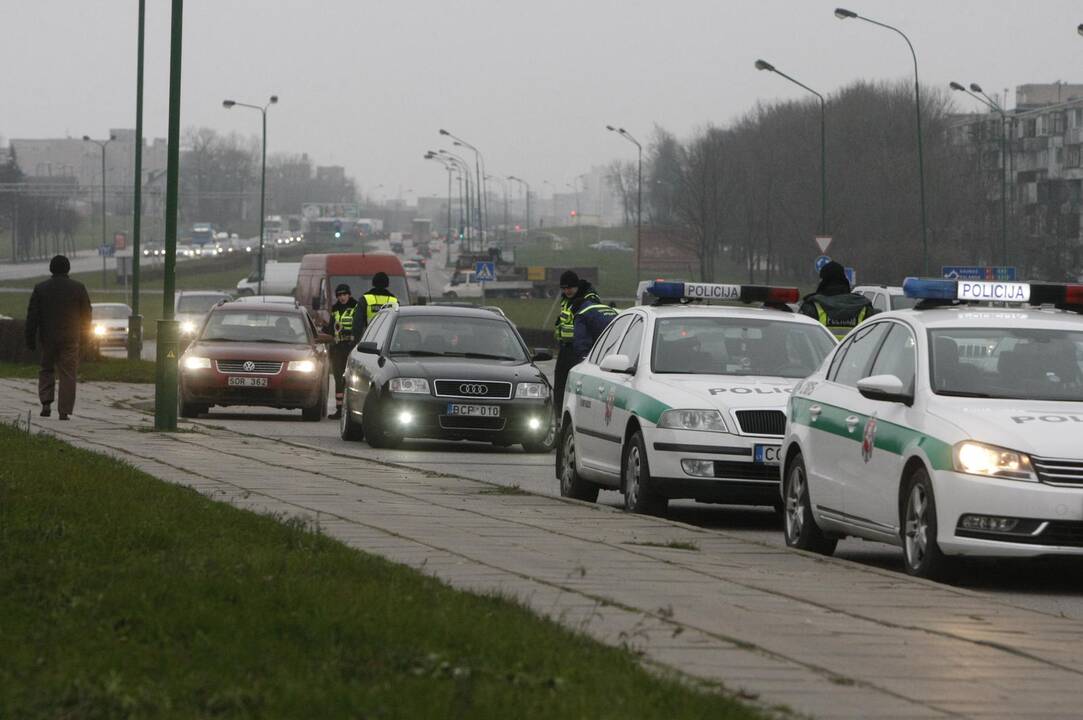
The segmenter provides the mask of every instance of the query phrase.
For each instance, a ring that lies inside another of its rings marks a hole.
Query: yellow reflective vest
[[[365,315],[366,325],[371,322],[378,311],[389,305],[398,305],[398,300],[394,295],[386,294],[366,293],[362,296],[365,303]]]

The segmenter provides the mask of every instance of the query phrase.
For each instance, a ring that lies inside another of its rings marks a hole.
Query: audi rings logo
[[[244,371],[249,372],[254,371],[256,366],[254,361],[245,361],[242,367]]]
[[[459,385],[459,392],[464,395],[488,395],[489,389],[486,385],[480,384],[469,384],[465,383]]]

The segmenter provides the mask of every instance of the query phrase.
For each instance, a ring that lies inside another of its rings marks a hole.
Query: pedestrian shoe
[[[328,415],[328,419],[341,419],[342,413],[341,408],[337,408],[335,412]]]
[[[59,416],[59,420],[63,421],[67,421],[69,419],[69,415],[64,413],[60,413]]]
[[[40,413],[40,417],[51,417],[51,408],[49,404],[43,404]]]

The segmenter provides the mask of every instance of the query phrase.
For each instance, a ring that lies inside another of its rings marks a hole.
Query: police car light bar
[[[722,300],[749,303],[755,302],[774,303],[796,303],[799,299],[800,293],[798,288],[750,285],[703,283],[676,281],[658,281],[647,284],[646,292],[659,299],[680,300]]]
[[[1083,305],[1083,285],[1073,284],[977,281],[911,278],[906,279],[903,284],[904,294],[910,298],[928,300],[1019,303],[1033,305]]]

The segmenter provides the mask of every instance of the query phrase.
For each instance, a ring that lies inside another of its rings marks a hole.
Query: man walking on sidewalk
[[[31,350],[35,350],[40,339],[41,349],[41,363],[38,382],[39,398],[42,404],[41,417],[49,417],[55,394],[56,378],[59,374],[59,420],[67,420],[74,407],[76,391],[76,375],[78,368],[81,340],[89,331],[91,320],[91,305],[85,285],[68,277],[70,263],[67,257],[56,254],[48,266],[53,277],[36,285],[30,298],[25,327],[26,345]]]

